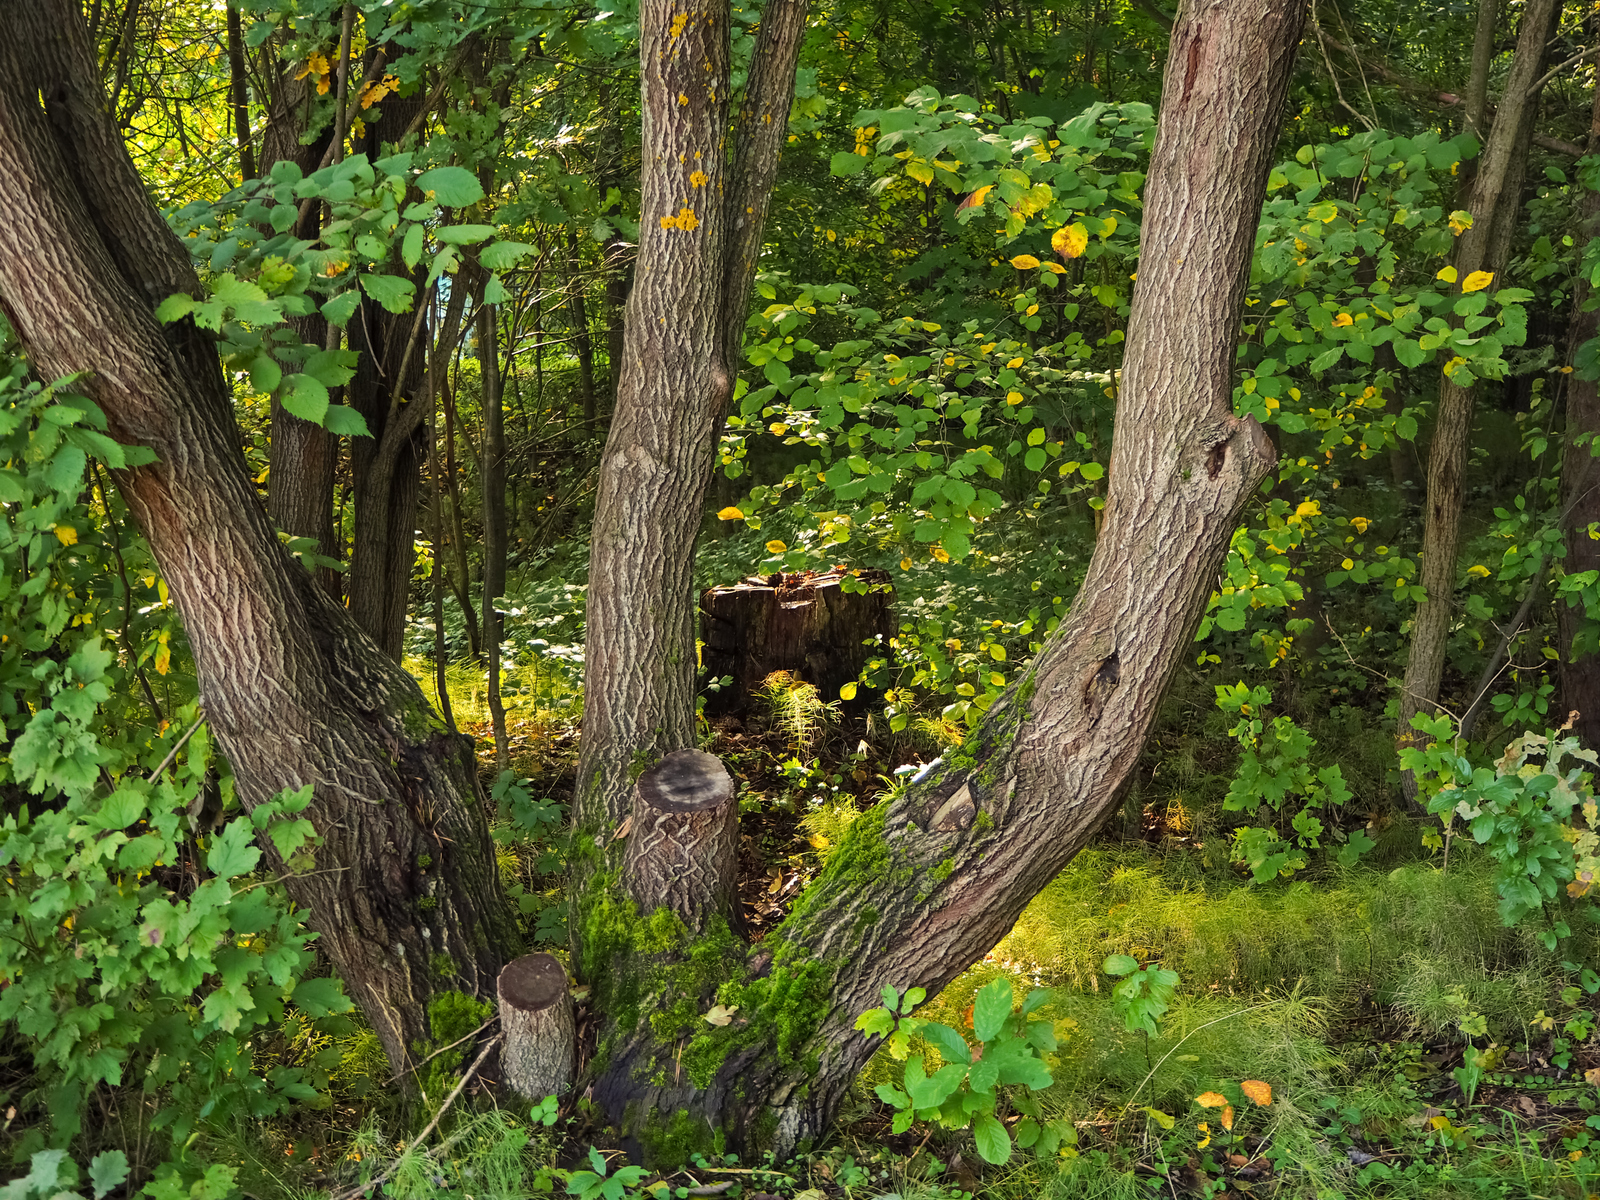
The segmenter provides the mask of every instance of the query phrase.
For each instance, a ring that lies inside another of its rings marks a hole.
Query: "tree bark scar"
[[[1226,460],[1228,441],[1221,441],[1208,452],[1206,467],[1208,478],[1214,480],[1218,477]]]
[[[1191,94],[1197,76],[1200,56],[1200,43],[1199,30],[1197,26],[1191,39],[1188,50],[1184,87],[1180,103],[1186,104]]]
[[[1085,708],[1092,724],[1097,722],[1107,700],[1120,682],[1120,664],[1118,651],[1114,650],[1102,661],[1086,682],[1084,689]]]

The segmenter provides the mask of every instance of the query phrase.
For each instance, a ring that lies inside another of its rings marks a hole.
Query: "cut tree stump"
[[[692,931],[701,932],[714,914],[736,920],[738,808],[733,781],[718,758],[701,750],[680,750],[668,754],[642,775],[637,782],[627,838],[624,878],[641,912],[647,915],[664,906],[676,913]]]
[[[806,572],[749,577],[735,585],[709,588],[700,596],[703,684],[731,675],[732,685],[707,693],[706,710],[711,716],[746,711],[749,699],[772,672],[785,671],[816,687],[823,702],[841,701],[840,688],[857,680],[863,667],[875,655],[886,655],[897,629],[889,573],[875,570],[835,570],[819,573]],[[847,715],[858,716],[874,703],[874,695],[863,689],[843,705]],[[844,591],[843,583],[847,579],[871,589]]]
[[[524,1099],[536,1102],[549,1095],[562,1093],[573,1081],[576,1035],[574,1009],[564,965],[549,953],[535,953],[514,960],[499,972],[497,987],[501,1025],[504,1040],[501,1063],[504,1084]]]

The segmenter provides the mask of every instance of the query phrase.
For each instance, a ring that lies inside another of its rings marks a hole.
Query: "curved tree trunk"
[[[1413,741],[1412,716],[1436,708],[1453,615],[1464,475],[1469,451],[1475,387],[1460,387],[1447,377],[1441,379],[1437,417],[1430,447],[1419,581],[1427,593],[1416,612],[1399,711],[1398,735],[1402,746]],[[1530,0],[1523,9],[1518,42],[1504,93],[1472,184],[1473,225],[1460,236],[1453,261],[1460,281],[1479,270],[1498,274],[1504,266],[1518,213],[1537,97],[1528,90],[1540,73],[1547,41],[1560,12],[1559,0]],[[1406,772],[1401,779],[1408,798],[1415,795],[1415,780]]]
[[[1275,459],[1259,425],[1234,417],[1231,405],[1239,314],[1269,165],[1304,14],[1303,0],[1193,0],[1176,20],[1145,204],[1141,262],[1128,333],[1103,531],[1075,606],[1021,680],[992,708],[964,746],[904,796],[860,816],[782,926],[741,956],[733,931],[713,923],[704,937],[671,939],[689,919],[667,906],[643,915],[625,898],[621,838],[602,843],[611,871],[597,870],[577,909],[583,974],[594,981],[596,1010],[608,1015],[594,1095],[627,1134],[659,1158],[681,1155],[720,1129],[734,1146],[783,1152],[823,1132],[873,1045],[852,1026],[885,985],[938,991],[991,948],[1118,802],[1168,685],[1187,652],[1242,507]],[[589,688],[600,714],[632,693],[606,660],[592,660]],[[591,753],[591,816],[611,794],[604,758]],[[641,248],[640,290],[669,268]],[[628,330],[659,323],[655,310],[636,302]],[[652,17],[646,7],[646,64],[653,62]]]
[[[82,372],[82,389],[101,406],[118,441],[152,448],[155,464],[117,472],[117,481],[159,564],[190,635],[207,720],[235,771],[241,801],[250,810],[286,788],[314,786],[309,816],[322,840],[316,871],[287,877],[286,885],[398,1068],[429,1036],[429,999],[445,989],[492,995],[499,968],[516,953],[519,933],[498,881],[469,744],[445,730],[408,674],[376,648],[337,603],[282,550],[245,470],[229,395],[214,345],[187,321],[163,327],[152,310],[168,294],[199,291],[187,254],[152,207],[96,88],[81,12],[74,0],[41,0],[0,10],[0,237],[0,303],[38,371],[47,377]],[[269,840],[262,848],[273,870],[285,870]]]

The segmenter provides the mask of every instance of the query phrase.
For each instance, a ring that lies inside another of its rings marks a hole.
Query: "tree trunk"
[[[640,911],[649,914],[666,907],[692,932],[702,933],[717,916],[728,922],[735,914],[738,856],[738,805],[733,781],[718,758],[701,750],[680,750],[667,755],[640,776],[636,789],[623,873],[630,895]]]
[[[481,659],[480,627],[474,618],[471,600],[471,577],[463,513],[464,507],[455,456],[456,430],[459,423],[451,388],[442,385],[445,415],[446,480],[449,490],[453,555],[455,571],[451,579],[451,585],[462,613],[469,643],[469,656],[475,662]]]
[[[1590,527],[1600,520],[1600,420],[1600,387],[1587,371],[1568,376],[1566,429],[1567,443],[1562,466],[1562,497],[1566,555],[1563,570],[1567,575],[1600,570],[1600,542],[1588,536]],[[1586,623],[1582,609],[1560,603],[1557,613],[1561,652],[1560,681],[1564,709],[1581,713],[1574,729],[1586,747],[1600,746],[1600,651],[1578,639]],[[1580,347],[1600,334],[1600,308],[1584,311],[1596,299],[1585,274],[1579,272],[1573,287],[1568,362],[1572,364]],[[1600,191],[1584,189],[1576,223],[1579,246],[1600,235]],[[1591,153],[1600,145],[1600,90],[1596,88],[1588,143]],[[1587,435],[1588,445],[1574,444]]]
[[[498,343],[498,306],[482,305],[479,310],[478,343],[484,432],[482,450],[481,487],[484,531],[483,643],[487,666],[487,691],[497,771],[510,769],[505,712],[500,689],[500,648],[502,637],[499,602],[504,593],[507,555],[505,496],[506,489],[502,391]]]
[[[733,932],[713,921],[703,937],[673,943],[671,909],[642,915],[600,861],[574,912],[582,938],[580,966],[610,1024],[602,1035],[594,1096],[632,1139],[663,1160],[708,1145],[712,1128],[747,1153],[769,1148],[784,1153],[825,1130],[859,1068],[877,1047],[852,1027],[886,984],[936,993],[991,948],[1115,806],[1213,588],[1240,510],[1274,461],[1269,441],[1257,423],[1232,416],[1232,395],[1239,316],[1269,166],[1304,15],[1302,0],[1191,0],[1176,21],[1145,201],[1141,262],[1128,331],[1102,534],[1074,608],[1018,683],[994,705],[968,740],[921,783],[860,817],[781,926],[743,954]],[[639,695],[638,680],[660,678],[660,659],[627,674],[590,652],[589,709],[616,726],[615,705]],[[660,322],[649,296],[677,265],[643,244],[629,337]],[[670,12],[647,3],[642,16],[647,111],[656,111],[656,66]],[[606,758],[590,752],[582,783],[592,819],[612,794]],[[661,744],[653,722],[671,718],[657,684],[635,745],[646,751]],[[677,479],[659,468],[637,483],[673,504]],[[603,839],[592,843],[604,860],[621,869],[618,849]],[[650,166],[666,157],[646,142],[647,198]]]
[[[469,745],[447,733],[408,674],[384,656],[279,544],[245,470],[229,395],[213,343],[186,321],[163,327],[152,310],[168,294],[200,291],[186,252],[152,207],[97,90],[80,8],[73,0],[41,0],[0,10],[0,206],[0,305],[42,375],[78,373],[120,442],[151,447],[155,464],[116,472],[117,483],[146,537],[186,625],[208,721],[235,772],[241,801],[248,811],[285,789],[314,786],[309,816],[322,840],[317,870],[284,881],[398,1068],[429,1038],[429,999],[445,989],[487,994],[519,941],[514,917],[501,892]],[[269,839],[262,848],[272,872],[287,871]]]
[[[1453,614],[1463,480],[1469,449],[1475,387],[1460,387],[1447,377],[1441,379],[1437,418],[1430,447],[1419,582],[1427,594],[1417,608],[1399,712],[1398,735],[1402,746],[1413,741],[1412,716],[1435,709],[1446,657]],[[1528,91],[1540,74],[1546,43],[1559,13],[1558,0],[1529,0],[1523,11],[1518,41],[1505,91],[1473,183],[1473,225],[1460,236],[1453,261],[1461,283],[1477,270],[1497,274],[1502,270],[1521,203],[1521,191],[1537,98]],[[1402,783],[1408,799],[1415,796],[1416,781],[1406,772]]]
[[[554,955],[539,953],[516,959],[503,969],[498,980],[497,991],[504,1046],[501,1056],[502,1082],[517,1095],[531,1102],[565,1091],[572,1081],[576,1042],[575,1013],[565,969]]]
[[[597,415],[593,346],[587,310],[586,286],[577,252],[577,239],[570,229],[567,236],[567,287],[569,298],[570,323],[579,371],[579,384],[585,425],[592,429]]]
[[[703,679],[715,680],[730,676],[734,682],[707,695],[707,714],[744,711],[750,698],[773,671],[788,671],[816,687],[823,701],[839,700],[843,686],[856,681],[871,656],[889,654],[889,642],[897,633],[889,573],[864,569],[856,574],[841,571],[753,577],[732,586],[707,589],[700,599],[700,635]],[[845,704],[851,712],[863,712],[871,701],[866,691]],[[857,579],[875,590],[844,591],[843,582]]]
[[[732,389],[739,343],[725,335],[730,326],[741,330],[794,87],[795,66],[808,0],[772,0],[764,12],[752,59],[731,174],[724,163],[729,83],[730,6],[722,0],[680,22],[667,0],[647,0],[641,11],[642,127],[641,229],[635,281],[628,303],[621,382],[600,473],[592,535],[587,617],[583,738],[573,816],[582,827],[619,824],[631,800],[630,765],[640,753],[651,757],[693,745],[695,677],[693,556],[716,440]]]

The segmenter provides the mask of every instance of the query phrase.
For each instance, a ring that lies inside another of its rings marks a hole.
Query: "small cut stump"
[[[717,757],[701,750],[680,750],[668,754],[641,775],[636,786],[627,843],[624,879],[642,914],[649,914],[664,906],[676,913],[690,930],[701,932],[714,914],[736,919],[736,890],[738,871],[738,807],[732,778]]]
[[[703,684],[731,675],[733,684],[707,694],[706,711],[713,716],[745,711],[749,699],[772,672],[785,671],[816,687],[823,702],[839,701],[842,687],[856,680],[871,657],[886,654],[896,629],[889,573],[875,570],[849,571],[837,568],[823,573],[806,572],[749,577],[735,585],[709,588],[700,596]],[[874,698],[864,689],[844,705],[845,713],[856,717],[868,709]],[[852,591],[843,590],[846,579],[852,580]]]
[[[500,1019],[504,1040],[501,1062],[504,1083],[518,1095],[532,1102],[568,1089],[573,1079],[576,1039],[574,1008],[564,965],[549,953],[536,953],[517,958],[501,970],[497,985]]]

